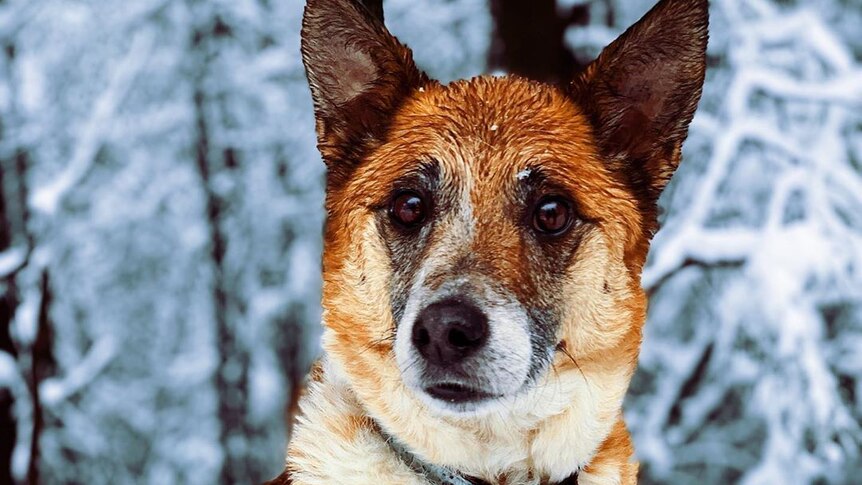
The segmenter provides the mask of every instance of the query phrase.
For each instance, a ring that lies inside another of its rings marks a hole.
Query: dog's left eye
[[[426,214],[426,204],[420,195],[415,192],[409,191],[398,193],[392,200],[390,211],[390,217],[399,224],[405,227],[413,227],[419,225],[425,220]]]

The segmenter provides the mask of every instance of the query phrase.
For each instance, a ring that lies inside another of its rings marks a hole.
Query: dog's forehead
[[[428,164],[437,165],[442,178],[457,183],[469,178],[474,200],[484,205],[509,194],[536,173],[565,188],[588,209],[592,206],[606,205],[600,199],[607,197],[607,189],[615,185],[597,153],[589,121],[576,104],[557,88],[520,78],[481,77],[446,85],[432,85],[415,92],[393,118],[387,141],[366,159],[352,182],[357,190],[386,191],[397,181]]]
[[[555,87],[519,78],[480,77],[443,86],[435,85],[416,92],[398,113],[393,121],[393,139],[411,140],[420,137],[430,142],[428,148],[441,158],[446,158],[452,150],[460,151],[462,156],[470,156],[470,165],[477,172],[510,166],[515,167],[529,160],[569,158],[577,153],[560,153],[563,149],[589,151],[590,129],[586,118],[572,101]]]

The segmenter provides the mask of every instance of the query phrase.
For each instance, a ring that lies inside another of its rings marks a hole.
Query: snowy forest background
[[[0,483],[250,483],[273,477],[281,467],[286,440],[285,411],[296,384],[317,351],[323,166],[315,149],[310,99],[299,55],[300,0],[0,0]],[[653,298],[640,367],[626,406],[646,484],[862,484],[862,0],[712,0],[708,81],[680,169],[664,198],[665,224],[655,241],[643,282]],[[651,0],[413,0],[385,0],[386,18],[391,30],[414,49],[419,65],[442,81],[489,72],[513,71],[541,79],[565,79],[649,8]]]

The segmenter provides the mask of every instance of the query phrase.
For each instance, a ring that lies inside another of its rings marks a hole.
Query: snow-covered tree
[[[259,482],[280,470],[286,442],[285,410],[317,349],[323,170],[315,145],[310,98],[298,50],[302,2],[256,0],[226,1],[72,2],[38,0],[0,2],[0,44],[4,46],[0,79],[2,190],[0,253],[3,300],[0,340],[0,454],[11,461],[10,477],[19,482],[154,483]],[[429,58],[426,66],[437,76],[451,79],[482,72],[490,35],[487,8],[482,1],[431,2],[419,11],[409,1],[387,4],[387,15],[409,41],[458,54]]]
[[[305,369],[318,351],[323,168],[315,147],[310,99],[298,51],[302,0],[0,0],[0,482],[165,483],[252,483],[275,475],[282,463],[287,430],[285,416]],[[643,282],[653,296],[640,369],[626,407],[647,483],[855,483],[862,472],[862,106],[862,4],[857,0],[713,0],[707,87],[686,148],[685,160],[664,199],[664,229],[657,235]],[[419,65],[443,81],[504,69],[539,69],[534,75],[558,79],[582,65],[651,6],[648,0],[536,0],[554,41],[531,37],[532,45],[554,50],[554,68],[543,71],[511,45],[524,35],[514,0],[385,0],[387,25],[414,50]]]
[[[779,5],[764,1],[713,2],[709,81],[687,145],[685,162],[664,201],[667,211],[664,230],[657,235],[642,283],[653,295],[639,375],[627,409],[647,478],[657,483],[857,483],[862,475],[862,290],[862,52],[858,33],[862,25],[862,6],[857,2]]]
[[[654,240],[643,283],[652,296],[639,370],[625,409],[643,467],[643,483],[857,483],[862,475],[862,272],[862,36],[862,3],[856,1],[786,2],[720,0],[711,2],[711,31],[706,89],[685,148],[684,161],[663,199],[664,226]],[[613,23],[600,21],[570,29],[566,37],[572,48],[594,55],[648,7],[650,1],[605,3],[615,14]]]

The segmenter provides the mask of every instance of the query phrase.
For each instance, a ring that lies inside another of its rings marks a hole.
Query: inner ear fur
[[[383,139],[392,114],[412,91],[428,82],[427,76],[416,68],[410,49],[403,45],[385,29],[380,2],[352,0],[308,0],[304,13],[301,35],[301,52],[313,99],[319,148],[327,165],[330,179],[338,179],[347,174],[369,148]]]
[[[658,4],[603,51],[571,85],[573,95],[590,118],[600,148],[614,172],[621,174],[640,199],[649,219],[654,219],[657,199],[678,166],[682,145],[701,95],[705,75],[708,34],[708,0],[661,0]]]

